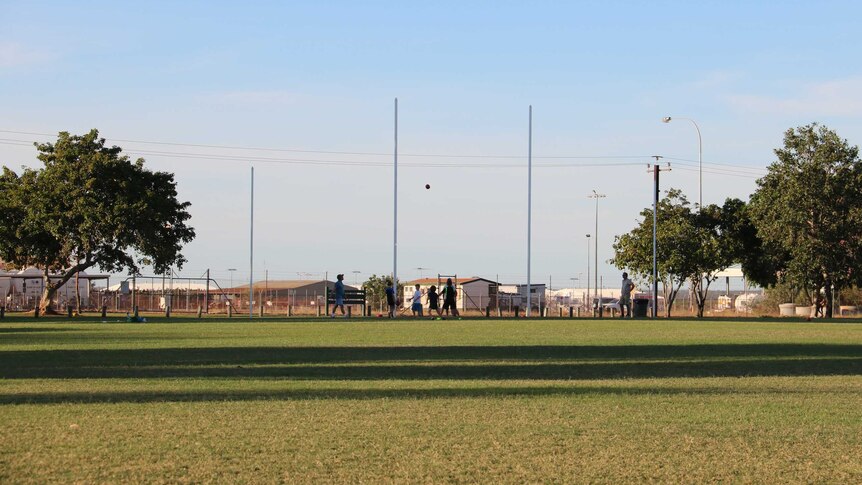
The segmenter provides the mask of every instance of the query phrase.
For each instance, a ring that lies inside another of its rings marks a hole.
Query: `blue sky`
[[[438,273],[487,276],[514,283],[526,278],[527,109],[534,106],[532,279],[559,285],[586,273],[586,234],[595,232],[595,205],[586,196],[594,189],[608,195],[600,204],[599,245],[600,274],[615,287],[619,272],[607,265],[614,236],[630,230],[650,199],[652,180],[645,170],[651,154],[670,158],[673,170],[662,177],[663,187],[681,188],[691,200],[698,200],[697,135],[689,121],[659,122],[664,115],[696,120],[703,134],[704,203],[721,203],[727,196],[747,199],[787,129],[816,121],[826,124],[855,145],[862,141],[862,69],[858,64],[858,22],[862,8],[855,2],[253,2],[0,2],[0,130],[35,133],[82,132],[94,127],[154,169],[176,172],[181,197],[190,201],[198,238],[183,251],[190,260],[182,274],[196,276],[209,267],[217,277],[228,279],[227,268],[237,268],[235,279],[248,278],[248,167],[255,165],[255,272],[269,271],[271,279],[291,279],[302,273],[386,273],[392,270],[392,99],[399,97],[399,274],[405,278]],[[0,163],[9,166],[36,165],[34,149],[17,142],[0,141]],[[315,153],[145,144],[141,141],[349,153]],[[2,140],[46,140],[49,136],[0,133]]]

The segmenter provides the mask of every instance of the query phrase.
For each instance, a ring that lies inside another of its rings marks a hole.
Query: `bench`
[[[355,290],[345,289],[343,301],[349,316],[349,305],[362,305],[362,315],[366,314],[366,290]],[[325,308],[327,317],[330,313],[330,305],[334,305],[336,301],[335,292],[331,289],[327,287],[325,290],[325,296],[326,304]]]

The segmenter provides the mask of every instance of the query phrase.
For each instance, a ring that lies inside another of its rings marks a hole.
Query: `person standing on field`
[[[335,299],[335,303],[331,314],[331,318],[335,318],[336,309],[340,308],[342,316],[347,317],[344,308],[344,298],[345,292],[343,280],[344,276],[343,274],[337,274],[337,280],[334,286]]]
[[[458,318],[459,314],[457,309],[456,300],[457,293],[451,278],[448,278],[447,281],[446,286],[443,291],[444,301],[443,307],[443,311],[447,312],[451,310],[453,316]]]
[[[437,292],[437,287],[434,285],[432,285],[429,290],[427,295],[429,304],[429,314],[433,320],[434,317],[433,312],[436,312],[438,319],[442,316],[441,311],[439,307],[439,295]]]
[[[420,284],[416,283],[415,286],[415,290],[412,297],[412,303],[411,308],[414,316],[422,317],[423,315],[422,303],[421,302],[422,294],[420,290]]]
[[[389,318],[396,318],[396,296],[392,281],[388,279],[387,284],[385,291],[389,314]]]
[[[619,301],[620,305],[620,318],[625,318],[627,313],[629,318],[632,318],[631,305],[631,293],[635,286],[633,282],[628,277],[628,275],[625,271],[622,275],[623,280],[621,290],[621,296]]]

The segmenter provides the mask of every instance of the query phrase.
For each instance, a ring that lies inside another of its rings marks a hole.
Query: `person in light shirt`
[[[622,275],[623,280],[621,290],[621,296],[619,301],[620,305],[620,318],[626,318],[626,314],[630,318],[632,317],[631,306],[631,293],[635,286],[633,282],[628,277],[628,275],[625,271]]]
[[[411,308],[414,316],[423,317],[423,310],[421,301],[422,295],[419,284],[415,284],[415,290],[412,297],[412,304]]]

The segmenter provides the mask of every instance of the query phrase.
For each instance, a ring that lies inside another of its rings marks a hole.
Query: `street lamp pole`
[[[227,271],[229,272],[230,276],[230,287],[232,290],[233,286],[232,281],[233,272],[237,271],[236,268],[228,268]]]
[[[675,118],[677,119],[686,120],[691,122],[694,126],[696,130],[698,136],[699,152],[699,192],[698,211],[700,211],[703,205],[702,200],[702,141],[701,132],[697,123],[693,119],[687,118]],[[662,122],[666,123],[670,123],[674,118],[669,116],[662,118]]]
[[[596,190],[592,190],[593,194],[587,197],[589,198],[593,198],[596,200],[595,221],[595,231],[594,236],[595,252],[594,256],[595,260],[594,289],[598,295],[598,220],[599,220],[598,216],[599,198],[604,198],[607,196],[604,194],[599,194]]]
[[[352,272],[354,275],[354,285],[355,287],[358,283],[358,274],[362,273],[360,272],[362,271],[354,270]]]

